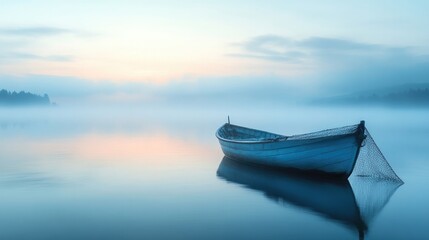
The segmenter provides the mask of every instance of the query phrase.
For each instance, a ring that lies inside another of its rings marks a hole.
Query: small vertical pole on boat
[[[365,132],[365,121],[363,120],[361,120],[359,125],[363,132],[364,130]]]
[[[365,126],[365,121],[361,120],[357,130],[357,136],[359,140],[361,143],[360,142],[361,147],[365,144],[364,141],[366,139],[365,130],[366,129]]]
[[[228,114],[228,124],[230,124],[230,118]]]

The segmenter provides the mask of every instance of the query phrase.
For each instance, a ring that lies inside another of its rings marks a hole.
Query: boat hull
[[[310,139],[263,142],[244,143],[238,142],[226,141],[220,138],[219,140],[223,153],[229,158],[253,164],[261,164],[274,167],[290,168],[307,171],[311,171],[347,177],[351,174],[358,154],[361,142],[354,134],[344,135],[331,137]]]

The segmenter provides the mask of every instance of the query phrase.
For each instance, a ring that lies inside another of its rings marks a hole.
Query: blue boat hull
[[[264,141],[238,141],[222,138],[217,134],[223,153],[229,158],[255,164],[261,164],[273,167],[292,168],[305,171],[311,171],[348,177],[353,170],[360,148],[362,141],[355,133],[335,136],[303,139],[290,140],[286,138],[278,140]]]

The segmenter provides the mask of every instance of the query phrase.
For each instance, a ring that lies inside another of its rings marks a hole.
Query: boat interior
[[[267,132],[254,129],[247,128],[235,125],[230,124],[226,124],[220,128],[217,133],[218,137],[229,140],[250,141],[273,140],[287,139],[286,138],[288,137],[281,135]]]
[[[239,141],[249,142],[258,141],[269,141],[292,140],[301,140],[318,138],[325,137],[337,136],[342,135],[355,134],[357,130],[360,125],[353,125],[336,128],[329,129],[308,133],[303,134],[291,135],[287,136],[254,129],[248,128],[226,123],[217,131],[218,138],[226,140]]]

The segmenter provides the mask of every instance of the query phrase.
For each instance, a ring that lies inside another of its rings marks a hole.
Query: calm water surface
[[[369,109],[277,108],[230,108],[226,110],[195,108],[141,108],[85,109],[58,109],[0,109],[0,239],[306,239],[359,239],[359,229],[363,231],[365,239],[426,239],[429,220],[429,140],[429,111],[375,108]],[[320,180],[308,180],[236,165],[223,160],[223,155],[213,132],[224,122],[228,113],[234,123],[286,134],[293,134],[358,123],[362,119],[366,119],[368,129],[392,166],[406,184],[398,187],[384,184],[345,182],[327,182]]]

